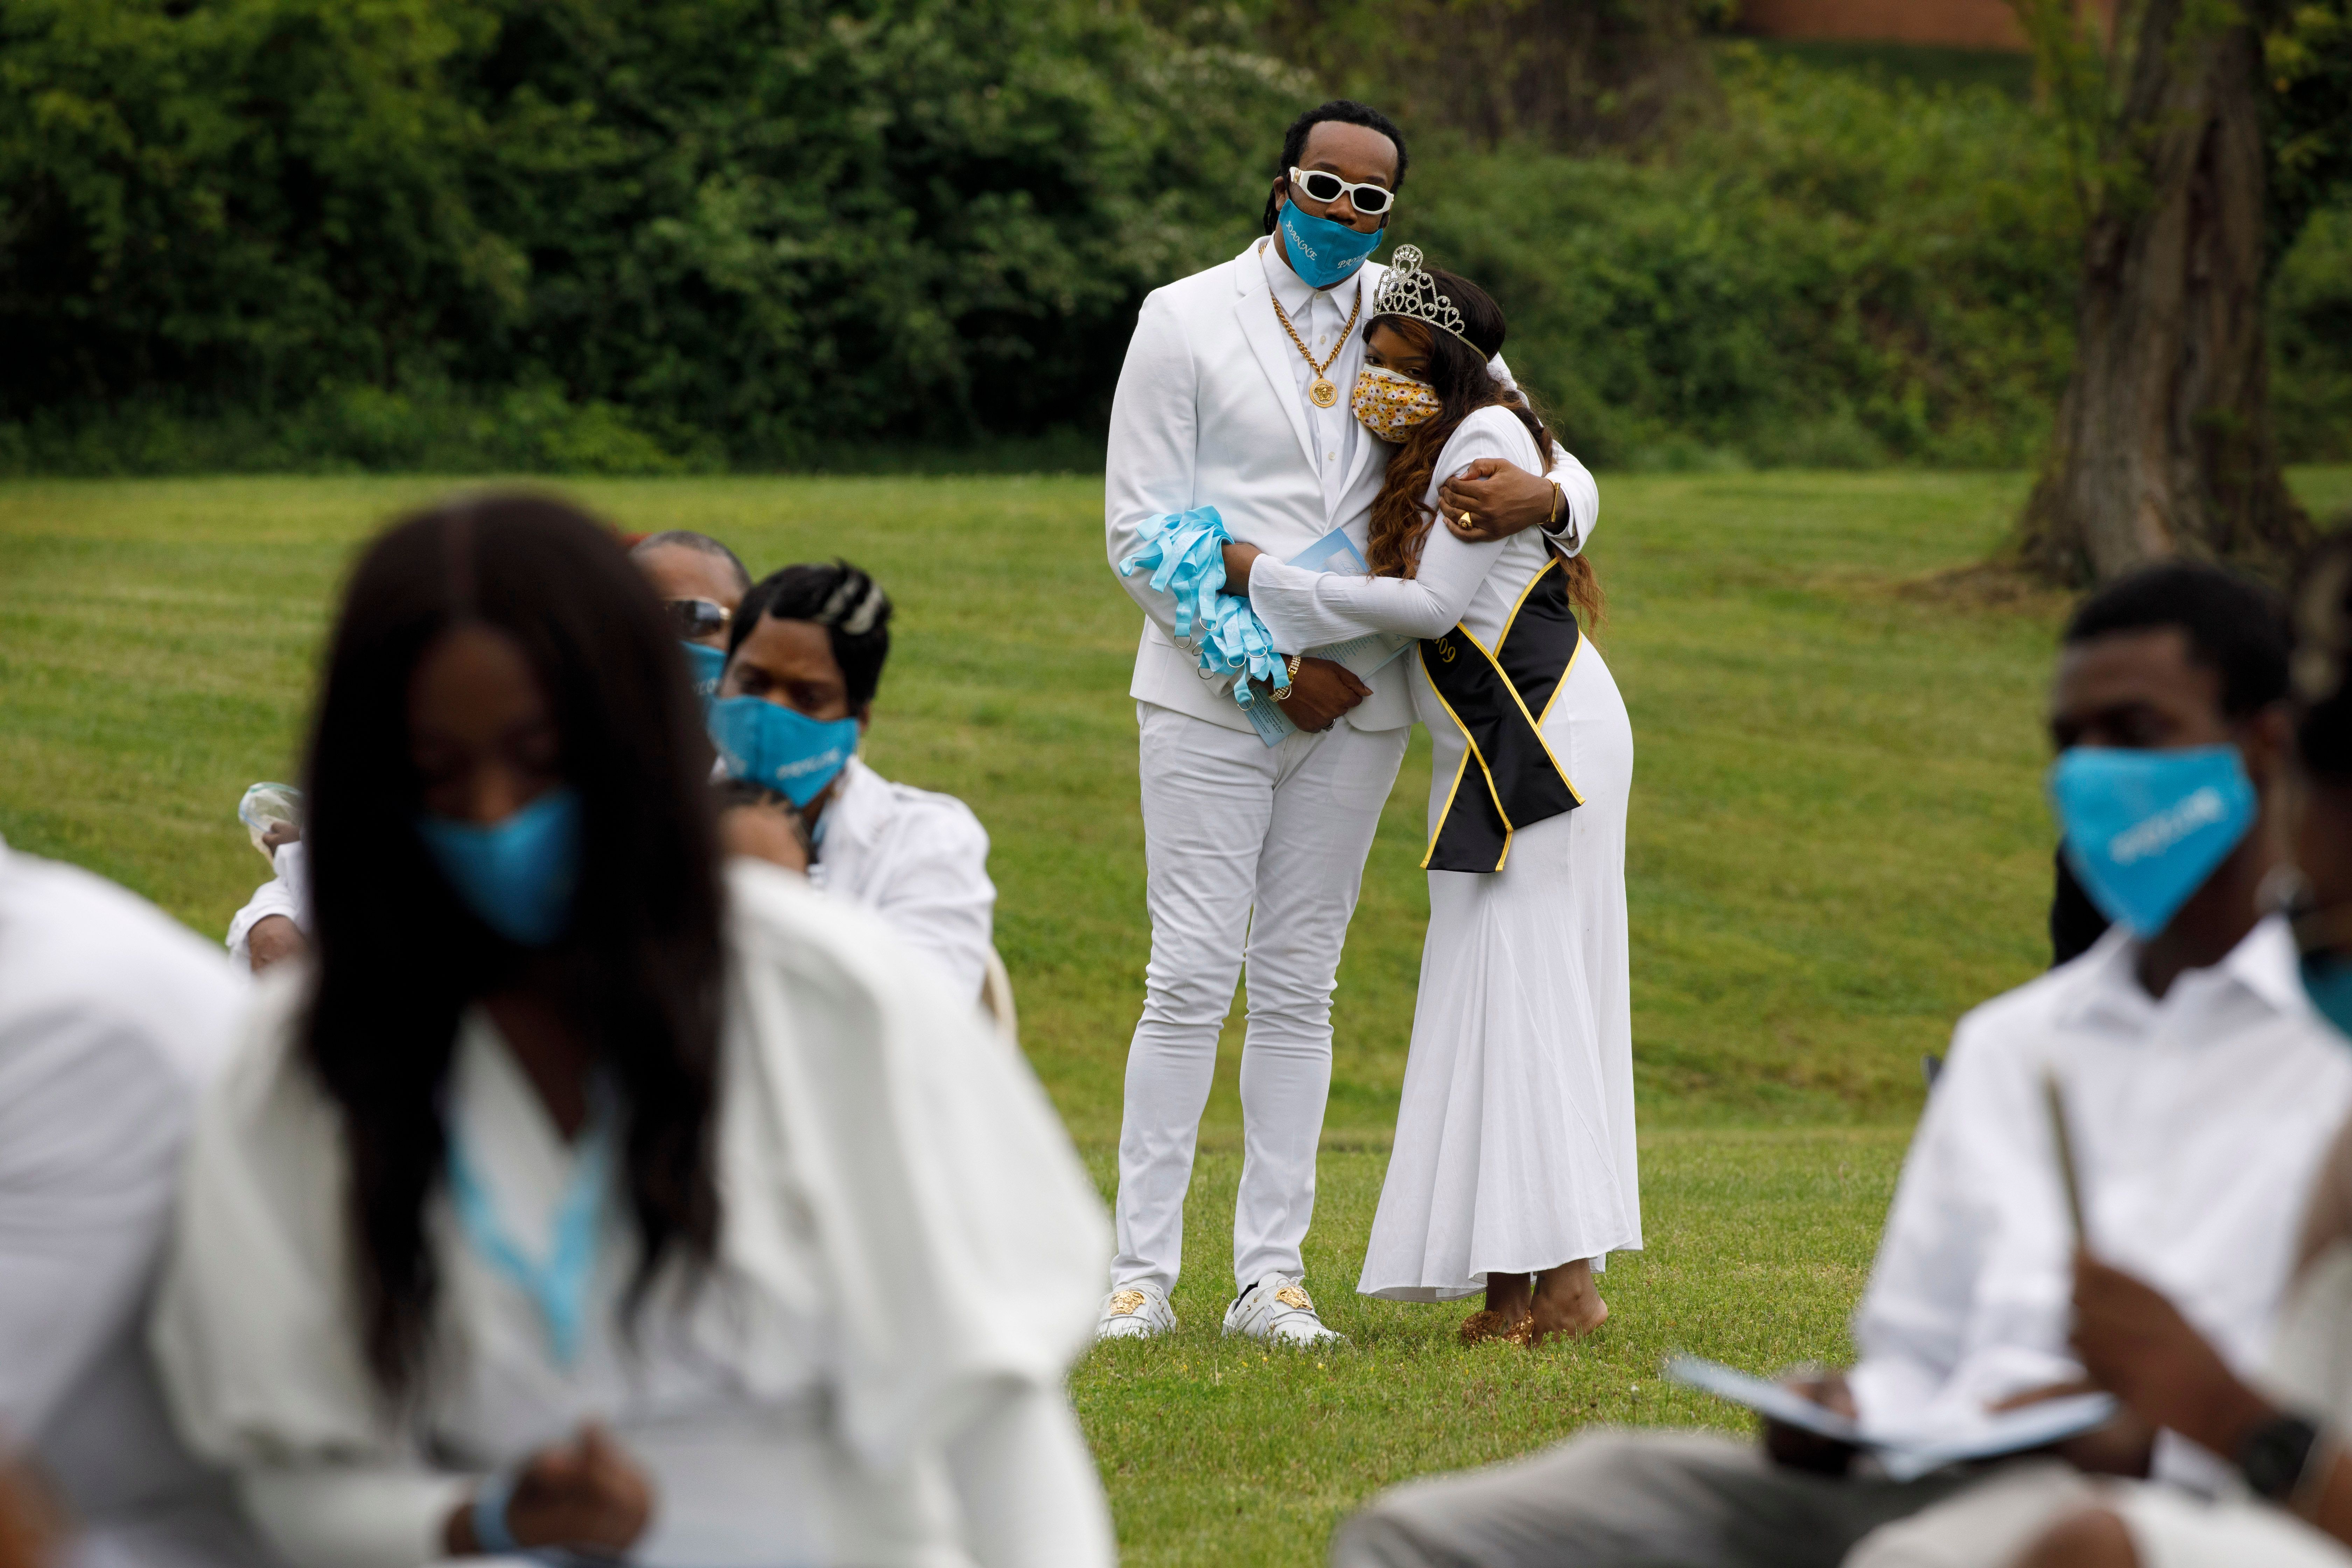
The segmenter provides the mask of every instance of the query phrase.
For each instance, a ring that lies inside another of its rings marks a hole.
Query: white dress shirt
[[[479,1479],[599,1416],[660,1483],[655,1517],[630,1560],[659,1568],[1107,1568],[1114,1551],[1097,1476],[1062,1391],[1067,1365],[1087,1347],[1109,1244],[1099,1197],[1027,1066],[876,921],[772,867],[739,858],[727,870],[729,949],[713,1150],[723,1215],[712,1277],[696,1295],[656,1282],[632,1352],[611,1326],[632,1262],[626,1221],[614,1216],[590,1296],[593,1321],[572,1365],[556,1362],[532,1302],[465,1242],[444,1194],[431,1199],[426,1228],[446,1283],[433,1327],[436,1373],[411,1410],[388,1412],[365,1368],[351,1279],[344,1140],[337,1113],[291,1052],[306,979],[296,963],[265,977],[247,1037],[200,1114],[152,1339],[180,1427],[199,1450],[236,1469],[253,1512],[290,1560],[310,1568],[412,1568],[437,1557],[444,1521]],[[481,1013],[462,1024],[448,1104],[503,1228],[537,1251],[574,1159]]]
[[[989,836],[969,806],[951,796],[891,782],[854,757],[820,819],[822,839],[808,872],[813,884],[875,912],[908,944],[935,959],[960,994],[981,994],[992,950],[994,889],[986,871]]]
[[[2264,920],[2218,965],[2181,973],[2160,1002],[2146,994],[2134,973],[2139,945],[2118,926],[2079,959],[1971,1011],[1960,1024],[1908,1153],[1869,1287],[1853,1324],[1860,1358],[1850,1381],[1866,1422],[1885,1428],[1958,1423],[2002,1396],[2081,1376],[2068,1343],[2074,1243],[2044,1107],[2043,1072],[2054,1070],[2064,1094],[2092,1249],[2168,1294],[2237,1368],[2258,1367],[2273,1327],[2305,1198],[2328,1142],[2352,1105],[2352,1050],[2307,1007],[2284,921]],[[2213,1462],[2168,1434],[2158,1453],[2159,1474],[2203,1484]]]
[[[1259,249],[1259,259],[1275,300],[1279,302],[1300,338],[1339,395],[1331,408],[1317,407],[1308,393],[1314,379],[1313,367],[1294,347],[1291,366],[1298,397],[1306,413],[1328,509],[1336,510],[1344,481],[1354,465],[1361,426],[1351,410],[1351,392],[1363,363],[1365,329],[1372,303],[1372,287],[1364,268],[1331,289],[1315,289],[1276,255],[1271,241]]]
[[[200,1468],[173,1434],[144,1350],[143,1314],[198,1089],[225,1058],[249,985],[219,952],[133,895],[81,869],[0,847],[0,1444],[24,1444],[61,1490],[79,1527],[71,1562],[79,1568],[245,1568],[268,1559],[239,1519],[225,1477]]]

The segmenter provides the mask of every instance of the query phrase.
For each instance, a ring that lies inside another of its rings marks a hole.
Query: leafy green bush
[[[1243,0],[1223,10],[1157,0],[48,0],[0,1],[0,472],[382,468],[660,472],[718,467],[1091,466],[1135,306],[1149,288],[1230,255],[1254,232],[1281,126],[1321,89],[1246,47],[1284,4]],[[1999,72],[1911,72],[1737,43],[1707,48],[1713,81],[1671,134],[1589,157],[1422,127],[1392,234],[1486,284],[1510,314],[1512,363],[1586,460],[1611,467],[2019,465],[2043,441],[2070,362],[2079,229],[2056,126]],[[2290,457],[2352,456],[2352,206],[2325,210],[2282,264],[2272,305],[2279,431]],[[1538,38],[1512,71],[1661,50],[1632,0],[1612,0],[1596,42]],[[1313,38],[1325,69],[1362,69],[1388,0],[1349,0]],[[1705,5],[1675,1],[1655,37],[1679,38]],[[1398,0],[1425,27],[1443,20],[1437,0]],[[1622,105],[1617,132],[1659,118]]]
[[[0,416],[27,428],[43,414],[194,430],[250,413],[350,426],[353,460],[372,462],[444,437],[412,405],[437,386],[557,388],[566,430],[606,405],[671,458],[717,442],[736,459],[809,461],[840,440],[956,438],[1100,418],[1135,300],[1150,284],[1211,259],[1254,209],[1265,137],[1312,89],[1234,52],[1172,46],[1135,16],[1086,0],[709,0],[653,7],[630,0],[0,0]],[[380,388],[373,415],[346,387]]]
[[[2018,463],[2042,436],[2067,369],[2076,229],[2057,152],[2030,108],[1991,87],[1927,89],[1741,51],[1725,58],[1726,118],[1664,156],[1645,162],[1549,157],[1519,149],[1454,157],[1400,209],[1396,232],[1490,288],[1510,314],[1513,367],[1549,401],[1566,438],[1591,460],[1614,466],[1689,466],[1711,461],[1855,468],[1898,460],[1978,466]]]

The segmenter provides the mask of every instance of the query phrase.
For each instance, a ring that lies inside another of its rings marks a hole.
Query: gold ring
[[[1471,513],[1465,510],[1460,513],[1460,522],[1463,527],[1475,529],[1476,525]]]

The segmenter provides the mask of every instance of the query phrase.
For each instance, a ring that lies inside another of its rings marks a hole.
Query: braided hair
[[[894,606],[881,587],[867,573],[842,560],[829,564],[803,563],[787,566],[758,583],[747,593],[731,623],[728,650],[730,659],[761,618],[811,622],[826,629],[833,656],[841,669],[851,710],[862,711],[874,698],[889,648],[888,625]]]

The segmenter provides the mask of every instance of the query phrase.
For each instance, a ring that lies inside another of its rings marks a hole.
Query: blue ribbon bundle
[[[1194,649],[1202,676],[1214,679],[1235,677],[1231,689],[1237,705],[1246,709],[1256,698],[1250,680],[1262,678],[1282,690],[1290,685],[1286,662],[1275,650],[1269,631],[1244,597],[1223,594],[1223,546],[1234,541],[1214,507],[1164,515],[1147,525],[1145,545],[1118,563],[1123,576],[1151,567],[1150,585],[1175,597],[1173,636],[1179,644]]]

